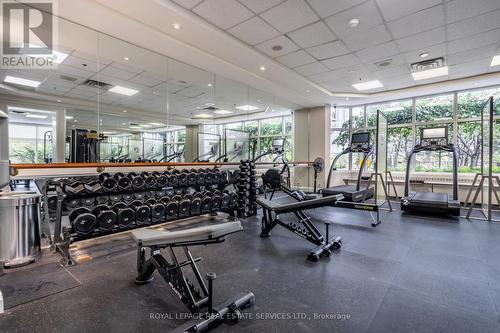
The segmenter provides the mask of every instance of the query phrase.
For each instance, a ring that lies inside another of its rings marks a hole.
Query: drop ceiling
[[[380,80],[385,87],[370,92],[398,89],[428,83],[456,79],[499,71],[500,67],[490,67],[492,57],[500,52],[500,1],[496,0],[339,0],[333,1],[315,0],[172,0],[177,4],[206,21],[270,57],[322,87],[334,92],[357,92],[351,85],[361,81]],[[449,75],[417,82],[412,79],[410,72],[410,64],[424,59],[419,56],[428,52],[428,58],[444,57],[449,68]],[[352,28],[349,23],[352,19],[359,19],[359,24]]]

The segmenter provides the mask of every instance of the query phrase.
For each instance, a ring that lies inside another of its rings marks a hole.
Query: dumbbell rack
[[[256,175],[255,162],[248,160],[241,160],[240,163],[238,176],[236,186],[239,196],[239,200],[238,217],[243,218],[256,215],[257,213],[257,208],[256,199],[258,191],[257,188],[257,180]]]
[[[74,194],[64,190],[66,182],[71,183],[71,179],[47,180],[43,182],[36,182],[44,196],[44,224],[41,228],[49,240],[53,251],[61,253],[61,262],[65,265],[75,264],[68,249],[73,242],[94,238],[147,226],[164,223],[170,221],[207,214],[215,214],[219,212],[227,213],[231,218],[235,217],[238,209],[239,197],[234,193],[230,194],[229,205],[223,206],[221,201],[221,206],[215,209],[211,207],[194,212],[189,209],[188,214],[182,214],[178,213],[155,219],[151,218],[138,224],[135,220],[126,226],[117,224],[107,230],[103,230],[96,227],[90,232],[83,234],[76,231],[72,224],[70,228],[63,226],[63,219],[68,219],[70,212],[66,207],[69,202],[73,211],[79,207],[89,207],[110,202],[124,202],[128,205],[133,201],[139,200],[144,202],[148,199],[154,198],[160,201],[165,198],[178,198],[185,202],[189,196],[193,200],[193,193],[199,197],[205,197],[214,194],[214,198],[219,191],[222,199],[223,192],[229,194],[226,188],[229,184],[229,175],[228,171],[223,171],[216,169],[193,169],[180,172],[176,169],[170,172],[166,170],[165,174],[172,182],[161,188],[119,190],[104,192]],[[50,221],[54,222],[53,240],[50,234]],[[85,182],[97,181],[95,177],[86,177]],[[180,183],[173,178],[180,178],[187,180]],[[56,196],[49,199],[50,189]],[[201,182],[202,178],[208,182]],[[205,176],[201,177],[203,172]]]

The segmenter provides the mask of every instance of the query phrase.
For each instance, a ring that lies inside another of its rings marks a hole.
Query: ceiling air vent
[[[70,82],[74,82],[78,80],[77,78],[66,75],[61,75],[58,77],[62,80],[68,81]]]
[[[426,60],[420,62],[412,63],[411,66],[412,72],[416,72],[429,70],[442,67],[445,66],[445,62],[444,57],[440,57],[438,58],[437,58]]]
[[[202,109],[204,110],[211,111],[215,111],[220,109],[218,108],[213,106],[209,106],[205,108]]]
[[[387,67],[392,64],[393,59],[386,59],[375,63],[375,65],[379,68],[383,68]]]
[[[91,87],[98,88],[108,89],[113,86],[112,85],[105,83],[94,80],[88,79],[90,80],[86,80],[83,84]]]

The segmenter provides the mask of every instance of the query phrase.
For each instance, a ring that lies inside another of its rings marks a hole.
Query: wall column
[[[66,109],[56,111],[54,131],[55,132],[54,139],[54,148],[53,146],[54,151],[53,156],[54,162],[65,162],[66,135]]]
[[[294,161],[314,161],[315,158],[320,157],[325,160],[325,170],[318,175],[317,186],[320,188],[325,186],[328,173],[328,168],[330,160],[330,125],[331,119],[330,105],[298,110],[294,111]],[[293,187],[312,191],[314,183],[314,173],[312,167],[307,168],[303,167],[294,167]]]
[[[8,109],[6,104],[0,103],[0,191],[9,184],[10,175],[9,174],[9,142],[8,119]]]
[[[187,162],[191,162],[195,160],[198,156],[198,140],[199,126],[197,125],[187,125],[186,128],[186,136],[185,149],[184,154],[186,163]]]

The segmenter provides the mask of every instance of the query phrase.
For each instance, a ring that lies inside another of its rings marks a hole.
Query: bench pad
[[[233,233],[240,231],[243,229],[240,221],[234,221],[206,226],[176,231],[157,230],[147,229],[147,228],[135,230],[131,233],[136,242],[142,241],[142,246],[154,246],[165,245],[182,242],[200,241],[214,239]]]
[[[336,201],[344,199],[342,195],[333,195],[326,197],[320,197],[316,199],[307,200],[303,201],[299,201],[290,203],[280,204],[275,201],[268,200],[260,197],[255,200],[260,205],[265,209],[272,211],[278,214],[292,212],[300,210],[304,210],[316,208],[335,205]]]

